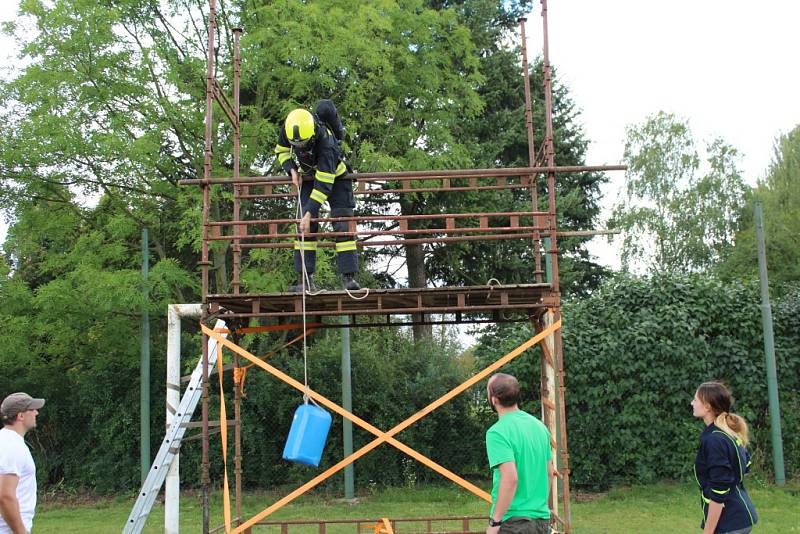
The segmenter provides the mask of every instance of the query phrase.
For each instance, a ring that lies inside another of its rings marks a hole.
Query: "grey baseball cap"
[[[20,413],[28,410],[41,409],[45,403],[45,399],[32,397],[26,393],[22,392],[17,392],[9,395],[3,400],[0,406],[0,414],[4,417],[13,417]]]

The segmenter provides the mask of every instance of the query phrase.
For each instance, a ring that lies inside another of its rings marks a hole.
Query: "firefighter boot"
[[[303,285],[302,274],[299,274],[298,280],[296,284],[289,287],[289,292],[298,293],[302,293],[303,289]],[[308,277],[308,281],[305,288],[307,292],[316,292],[317,288],[314,282],[313,273],[310,273],[306,276]]]
[[[360,286],[354,278],[354,273],[347,273],[342,275],[343,284],[343,288],[350,291],[359,290]]]

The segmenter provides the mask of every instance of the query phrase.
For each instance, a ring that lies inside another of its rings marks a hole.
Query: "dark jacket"
[[[292,148],[282,124],[279,128],[278,139],[275,150],[279,162],[288,175],[293,168],[303,174],[314,173],[314,186],[310,197],[303,207],[303,213],[310,211],[313,217],[318,217],[319,208],[331,193],[335,179],[347,173],[347,170],[339,143],[345,132],[335,106],[331,100],[322,100],[316,105],[314,138],[308,146],[303,148]]]
[[[700,436],[700,446],[696,456],[694,469],[695,477],[700,487],[701,495],[700,503],[703,511],[702,529],[705,525],[710,501],[725,504],[715,531],[722,533],[750,527],[755,524],[758,519],[756,511],[743,483],[744,477],[750,466],[750,457],[744,446],[734,437],[721,430],[713,423],[705,428]]]

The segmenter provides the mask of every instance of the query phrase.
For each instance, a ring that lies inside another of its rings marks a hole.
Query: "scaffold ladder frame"
[[[203,361],[202,356],[191,375],[189,383],[163,441],[145,480],[123,530],[123,534],[139,534],[142,530],[151,511],[156,498],[166,478],[169,468],[179,451],[183,437],[186,431],[186,424],[190,421],[200,399],[202,387],[203,371]],[[218,353],[217,343],[208,342],[208,362],[211,366],[216,361]],[[214,328],[221,330],[227,328],[225,322],[218,319]],[[228,334],[219,334],[226,337]]]

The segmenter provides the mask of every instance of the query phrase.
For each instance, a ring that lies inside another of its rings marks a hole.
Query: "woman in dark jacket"
[[[704,534],[748,534],[758,519],[754,506],[744,486],[744,475],[749,470],[750,458],[745,448],[748,442],[747,424],[743,418],[730,412],[733,404],[732,395],[724,384],[717,382],[706,382],[699,386],[692,402],[694,416],[702,419],[706,425],[700,436],[700,446],[695,459],[695,477],[700,487],[703,518],[701,525]]]

